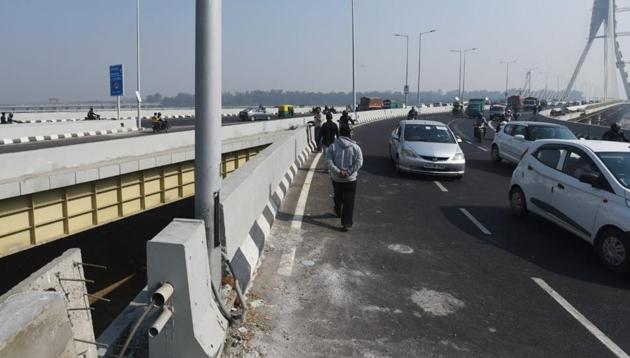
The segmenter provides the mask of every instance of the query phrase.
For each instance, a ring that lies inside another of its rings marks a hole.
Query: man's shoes
[[[337,208],[334,208],[334,212],[337,217],[341,217],[341,210]]]
[[[347,232],[351,231],[352,227],[353,226],[342,226],[342,230],[343,232]]]

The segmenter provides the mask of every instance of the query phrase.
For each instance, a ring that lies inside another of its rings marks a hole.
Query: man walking
[[[318,152],[321,151],[321,129],[322,123],[321,110],[318,106],[315,110],[314,118],[315,134],[316,147]]]
[[[349,127],[342,127],[340,130],[340,135],[327,150],[326,157],[326,165],[330,171],[334,192],[334,208],[335,214],[341,218],[341,224],[344,232],[351,229],[353,225],[353,215],[355,199],[358,172],[363,163],[362,151],[356,142],[351,139],[351,131]]]
[[[320,130],[321,136],[321,141],[324,153],[325,155],[329,146],[333,144],[335,140],[339,135],[339,130],[337,124],[332,121],[333,116],[330,112],[326,116],[326,122],[322,126]]]

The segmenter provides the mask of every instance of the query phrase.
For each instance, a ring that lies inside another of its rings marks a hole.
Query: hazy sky
[[[423,38],[423,90],[456,90],[458,57],[448,49],[479,46],[479,51],[468,56],[467,89],[504,89],[505,71],[501,59],[518,59],[511,72],[511,86],[520,87],[524,81],[525,67],[538,67],[540,71],[551,71],[550,87],[556,88],[556,75],[562,75],[562,86],[566,82],[586,41],[592,0],[356,0],[358,90],[403,90],[405,39],[393,37],[394,32],[410,33],[410,87],[416,88],[418,49],[418,32],[435,28],[437,32]],[[135,86],[135,0],[1,0],[0,8],[0,103],[42,101],[55,97],[65,101],[109,98],[108,65],[118,63],[125,64],[126,94],[132,96]],[[223,77],[224,91],[240,91],[256,89],[273,89],[326,91],[351,90],[350,0],[224,0],[223,5],[224,16]],[[194,87],[194,0],[141,0],[141,54],[143,95],[159,92],[169,96],[179,92],[192,92]],[[603,45],[597,42],[578,82],[601,87],[603,68]],[[534,87],[544,86],[544,75],[539,72],[534,77]],[[629,31],[623,25],[630,15],[619,14],[620,31]]]

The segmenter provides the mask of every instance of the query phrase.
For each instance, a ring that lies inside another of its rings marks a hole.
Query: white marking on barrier
[[[443,192],[448,192],[447,188],[438,181],[434,181],[434,182],[439,189]]]
[[[57,134],[52,134],[54,135],[50,135],[50,139],[53,140],[57,140],[59,138]]]
[[[27,137],[21,137],[20,139],[19,137],[19,142],[22,143],[24,143],[29,142],[29,138]]]
[[[83,137],[84,135],[84,133],[83,132],[79,132],[75,134],[77,134],[77,137]]]
[[[273,217],[275,217],[277,213],[276,209],[273,207],[275,206],[270,203],[268,203],[266,207],[269,208],[270,211]]]
[[[322,154],[318,153],[315,157],[312,162],[309,170],[307,174],[297,203],[293,218],[292,217],[291,229],[300,230],[302,225],[303,218],[308,197],[314,173],[320,158]]]
[[[250,274],[252,277],[254,272],[257,264],[259,255],[260,253],[258,248],[253,240],[249,234],[240,247],[240,249],[246,259],[250,265]]]
[[[532,277],[531,279],[557,302],[563,308],[612,352],[616,356],[622,358],[629,358],[630,356],[617,345],[592,323],[551,287],[543,280],[539,278]]]
[[[484,226],[467,210],[463,208],[460,208],[460,211],[484,234],[487,235],[491,235],[491,232]]]
[[[263,214],[259,216],[259,217],[256,221],[259,227],[262,231],[265,237],[268,237],[271,231],[271,229],[270,224],[269,224],[264,216],[264,214]]]
[[[41,141],[45,140],[44,136],[36,136],[35,139],[36,137],[36,141]]]
[[[281,256],[278,271],[277,269],[277,274],[284,276],[291,276],[292,271],[296,252],[296,248],[291,248],[289,251]]]

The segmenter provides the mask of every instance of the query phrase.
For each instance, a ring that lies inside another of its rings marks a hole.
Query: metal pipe
[[[171,297],[174,291],[174,287],[169,283],[165,281],[153,294],[151,300],[154,305],[158,307],[162,307]]]
[[[220,277],[220,272],[214,272],[221,267],[212,258],[218,239],[215,235],[214,226],[219,224],[214,222],[214,200],[221,188],[221,136],[222,42],[222,0],[196,0],[196,36],[195,59],[195,111],[196,117],[195,140],[195,218],[205,221],[206,237],[210,262],[210,272],[213,277]]]
[[[422,36],[426,34],[433,33],[436,31],[434,29],[429,31],[424,32],[420,32],[419,37],[419,46],[418,67],[418,75],[417,96],[417,101],[418,109],[420,109],[421,103],[420,104],[421,76],[421,67],[422,61],[421,63],[422,47]]]
[[[354,9],[354,0],[351,0],[352,6],[351,5],[352,19],[352,81],[353,103],[353,119],[357,121],[356,106],[357,108],[356,87],[356,74],[355,51],[355,32]]]
[[[138,98],[137,103],[137,127],[141,129],[141,102],[140,98],[141,94],[140,67],[140,0],[136,0],[136,54],[137,76],[137,94]]]
[[[165,306],[162,310],[162,311],[156,320],[153,324],[149,329],[149,333],[148,331],[150,337],[156,337],[162,330],[168,321],[169,321],[173,314],[171,310],[166,307]]]

